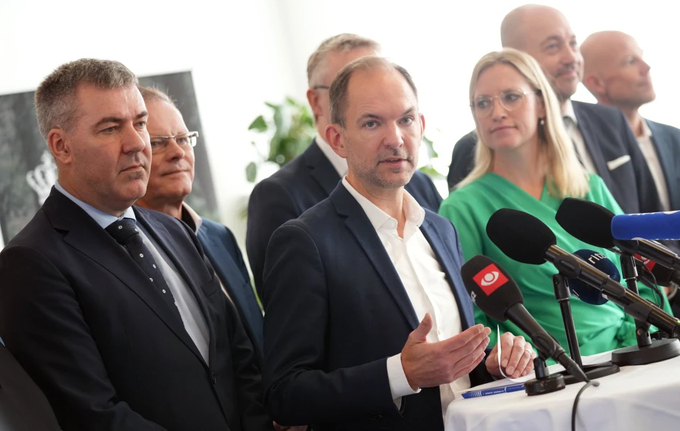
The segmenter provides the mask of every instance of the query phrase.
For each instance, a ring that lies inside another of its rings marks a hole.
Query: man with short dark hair
[[[501,26],[501,40],[503,47],[511,47],[528,53],[538,61],[560,100],[566,129],[571,138],[580,161],[589,173],[595,173],[601,177],[624,212],[631,213],[659,211],[661,206],[652,176],[628,123],[621,112],[610,107],[579,102],[571,100],[583,75],[583,61],[576,38],[565,16],[553,7],[537,5],[523,5],[506,14]],[[477,140],[476,134],[472,132],[459,140],[454,147],[447,180],[450,188],[454,187],[472,171]]]
[[[151,160],[146,108],[133,73],[119,62],[83,59],[60,66],[44,80],[36,92],[38,123],[58,168],[58,182],[34,218],[0,253],[0,335],[13,355],[43,390],[64,430],[268,430],[273,426],[262,405],[260,376],[251,344],[231,303],[222,295],[218,281],[192,230],[171,216],[131,206],[146,192]]]
[[[328,91],[333,79],[340,69],[354,59],[369,55],[377,55],[381,49],[378,43],[369,39],[353,34],[340,34],[325,40],[309,58],[307,72],[309,86],[307,97],[315,118],[317,135],[306,151],[270,177],[257,184],[250,197],[248,207],[248,221],[246,241],[246,248],[256,287],[262,299],[262,273],[267,246],[273,231],[288,220],[297,218],[305,211],[328,197],[347,170],[347,164],[344,159],[336,155],[325,140],[325,129],[330,123],[330,111]],[[416,173],[406,188],[421,205],[436,212],[442,199],[430,178],[421,172]]]
[[[522,338],[506,333],[501,337],[502,357],[495,346],[480,369],[489,340],[489,328],[474,324],[472,304],[459,275],[463,259],[456,230],[450,222],[418,204],[405,188],[416,171],[425,118],[419,113],[416,90],[408,72],[382,58],[373,56],[356,59],[340,72],[329,89],[332,123],[326,130],[326,139],[334,151],[347,161],[348,172],[327,199],[275,230],[268,248],[264,274],[266,403],[273,417],[282,424],[312,424],[315,430],[396,429],[443,430],[443,416],[455,392],[483,382],[489,374],[500,375],[500,365],[512,378],[527,374],[533,368],[531,346]]]
[[[680,170],[677,165],[680,160],[680,130],[674,127],[644,119],[639,112],[640,107],[655,100],[656,96],[649,71],[651,67],[642,59],[642,50],[632,36],[616,31],[604,31],[590,35],[581,45],[585,66],[583,83],[594,96],[600,104],[613,106],[620,109],[628,120],[635,135],[652,174],[664,211],[680,210]]]
[[[262,314],[250,282],[250,278],[239,247],[233,234],[227,227],[208,219],[200,217],[184,200],[191,193],[194,174],[194,147],[198,139],[198,133],[189,131],[184,122],[182,115],[168,95],[156,88],[140,87],[140,91],[144,100],[149,116],[147,127],[153,154],[149,181],[145,195],[137,201],[136,205],[168,214],[185,222],[196,234],[220,281],[221,286],[236,307],[259,360],[262,360],[263,339]]]

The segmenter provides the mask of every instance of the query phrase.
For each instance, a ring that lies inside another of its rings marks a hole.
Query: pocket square
[[[615,159],[608,162],[607,163],[608,169],[611,171],[617,168],[630,161],[631,158],[630,155],[625,155]]]

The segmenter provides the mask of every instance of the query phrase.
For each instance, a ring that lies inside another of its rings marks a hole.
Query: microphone
[[[638,320],[652,324],[676,339],[680,334],[680,321],[666,313],[661,309],[613,280],[605,273],[585,263],[582,259],[567,252],[556,245],[556,238],[553,232],[539,219],[525,212],[506,208],[496,211],[487,222],[487,234],[493,243],[509,257],[522,263],[541,264],[548,260],[565,276],[572,279],[578,279],[598,289],[611,301],[623,307],[625,312]],[[523,234],[531,231],[531,235]]]
[[[658,264],[652,260],[643,257],[639,255],[635,255],[636,260],[635,261],[641,279],[646,282],[653,285],[658,284],[664,286],[669,286],[671,283],[680,284],[680,271],[678,270],[670,269]],[[654,277],[653,278],[649,276],[650,274]]]
[[[461,273],[464,284],[472,300],[485,314],[498,321],[504,321],[509,320],[527,334],[536,348],[544,357],[553,359],[562,365],[572,375],[583,381],[589,381],[581,369],[566,353],[559,343],[540,326],[523,305],[523,297],[516,283],[508,273],[491,259],[485,256],[477,255],[464,264],[461,269]]]
[[[601,254],[591,250],[582,249],[575,252],[574,254],[580,257],[586,262],[609,276],[616,282],[620,282],[620,274],[617,268],[608,258]],[[603,296],[601,292],[578,279],[568,279],[570,291],[583,302],[593,305],[602,305],[609,301]]]
[[[611,222],[611,232],[614,238],[622,240],[644,239],[647,240],[675,240],[680,239],[680,212],[674,211],[672,212],[662,212],[631,214],[615,215]]]
[[[642,239],[638,240],[625,240],[615,239],[612,233],[612,221],[615,216],[610,210],[598,204],[583,199],[571,198],[565,198],[559,207],[555,218],[562,228],[577,239],[592,245],[603,248],[617,247],[625,253],[631,255],[640,254],[670,269],[680,270],[680,257],[659,243]]]

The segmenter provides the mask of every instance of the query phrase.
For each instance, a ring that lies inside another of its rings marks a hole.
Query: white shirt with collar
[[[641,150],[653,177],[662,206],[663,211],[670,211],[670,199],[666,181],[662,167],[655,147],[652,140],[652,133],[644,119],[641,120],[642,129],[642,135],[636,137]]]
[[[321,150],[328,159],[335,169],[341,178],[345,176],[348,171],[348,167],[346,159],[339,156],[321,136],[317,133],[316,139],[317,144]]]
[[[571,100],[568,100],[566,106],[565,112],[563,114],[564,125],[567,132],[572,141],[579,158],[582,164],[588,173],[598,174],[598,173],[594,164],[591,156],[586,146],[582,135],[578,127],[578,123]]]
[[[206,363],[209,363],[209,330],[204,317],[193,294],[166,253],[158,246],[142,225],[137,223],[144,244],[150,251],[158,264],[162,274],[173,296],[185,329],[201,354]],[[130,206],[120,218],[99,210],[77,198],[64,189],[57,180],[55,188],[81,208],[89,215],[104,229],[114,222],[126,218],[137,220],[133,210]]]
[[[433,320],[433,327],[427,337],[428,342],[443,341],[462,332],[462,325],[457,303],[450,286],[433,250],[420,229],[425,217],[425,211],[409,193],[404,190],[404,213],[406,220],[402,238],[398,236],[397,228],[398,222],[358,192],[344,177],[342,182],[345,187],[361,206],[378,235],[400,278],[419,321],[429,312]],[[398,354],[387,359],[387,370],[391,393],[396,403],[400,405],[401,397],[417,393],[420,389],[414,392],[408,384],[401,362],[401,356]],[[440,386],[440,392],[443,417],[449,404],[455,398],[454,392],[470,388],[470,376],[466,375],[451,383]]]

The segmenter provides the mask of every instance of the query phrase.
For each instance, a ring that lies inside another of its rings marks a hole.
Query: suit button
[[[211,375],[211,381],[214,386],[217,382],[217,379],[215,374],[213,372]]]

